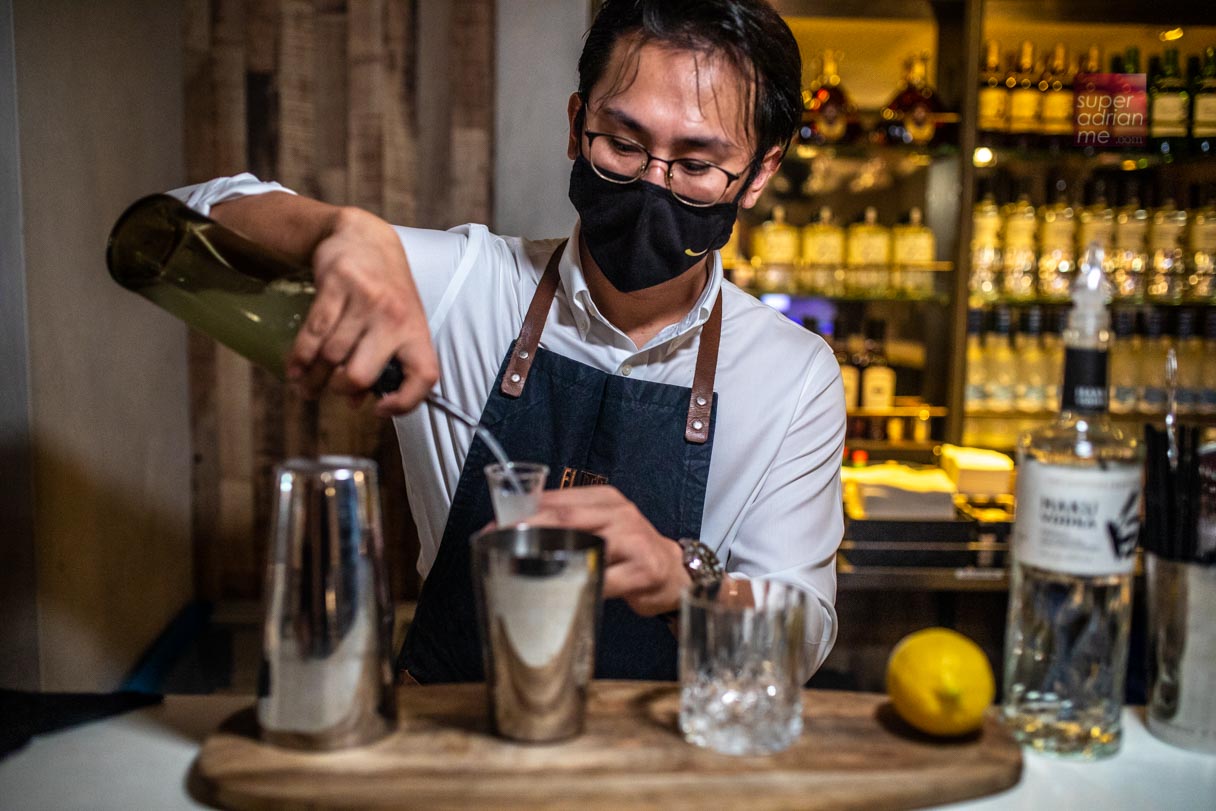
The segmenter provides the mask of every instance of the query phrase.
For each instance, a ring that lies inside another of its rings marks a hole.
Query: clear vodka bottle
[[[1017,515],[1014,531],[1009,610],[1005,644],[1003,718],[1021,744],[1045,753],[1087,759],[1112,755],[1119,749],[1132,598],[1132,577],[1139,526],[1142,456],[1138,443],[1108,420],[1107,354],[1110,338],[1100,251],[1089,251],[1073,289],[1073,306],[1065,336],[1066,354],[1060,416],[1052,423],[1021,436],[1018,445]]]

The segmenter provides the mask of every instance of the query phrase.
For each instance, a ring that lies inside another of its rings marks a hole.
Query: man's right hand
[[[317,396],[326,387],[337,393],[358,398],[366,393],[392,358],[398,358],[405,376],[401,388],[380,398],[375,410],[384,417],[414,409],[428,394],[438,379],[438,363],[431,341],[425,314],[406,256],[396,232],[387,222],[359,208],[334,206],[287,194],[269,194],[232,200],[215,207],[212,214],[220,221],[311,266],[318,292],[288,357],[287,374],[308,396]]]

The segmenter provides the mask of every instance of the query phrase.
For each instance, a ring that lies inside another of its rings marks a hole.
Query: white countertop
[[[204,738],[231,714],[253,702],[249,696],[168,696],[162,704],[35,738],[23,749],[0,762],[0,807],[8,811],[132,811],[206,808],[189,798],[185,788],[186,774]],[[1044,811],[1080,808],[1122,811],[1216,808],[1216,755],[1201,755],[1164,744],[1147,733],[1140,708],[1124,710],[1124,745],[1117,756],[1091,764],[1061,761],[1026,752],[1022,779],[1015,788],[986,798],[947,806],[950,811]]]

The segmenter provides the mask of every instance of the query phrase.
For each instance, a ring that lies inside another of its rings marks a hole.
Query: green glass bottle
[[[1173,161],[1185,152],[1189,133],[1190,95],[1186,81],[1180,70],[1178,49],[1169,47],[1163,53],[1160,70],[1152,79],[1148,89],[1149,99],[1149,141],[1151,149],[1167,162]]]
[[[1191,87],[1192,102],[1191,117],[1191,149],[1195,155],[1210,156],[1216,153],[1216,47],[1210,46],[1205,49],[1202,65]]]
[[[155,195],[137,200],[121,216],[111,231],[105,260],[113,279],[280,378],[285,379],[287,354],[316,294],[310,269],[213,221],[168,195]],[[393,359],[372,389],[380,394],[398,389],[403,379],[399,363]]]

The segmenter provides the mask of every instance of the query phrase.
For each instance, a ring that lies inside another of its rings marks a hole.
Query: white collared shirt
[[[545,349],[607,372],[684,387],[692,385],[700,332],[720,289],[723,295],[723,321],[715,384],[718,400],[701,538],[732,573],[749,577],[770,576],[796,584],[815,594],[820,610],[807,626],[808,655],[816,669],[828,655],[836,636],[835,555],[844,530],[839,476],[845,431],[845,406],[838,365],[824,341],[723,279],[719,256],[712,256],[708,283],[697,303],[680,322],[665,327],[641,349],[600,314],[591,297],[580,266],[577,224],[559,265],[561,280],[540,343]],[[397,227],[428,317],[440,368],[438,391],[473,415],[480,415],[509,345],[516,336],[549,257],[561,240],[532,241],[494,235],[483,225],[463,225],[445,232]],[[426,405],[395,419],[409,502],[421,544],[418,571],[425,578],[434,561],[473,432],[468,426]],[[286,189],[245,174],[171,192],[205,215],[214,204],[241,196]]]

